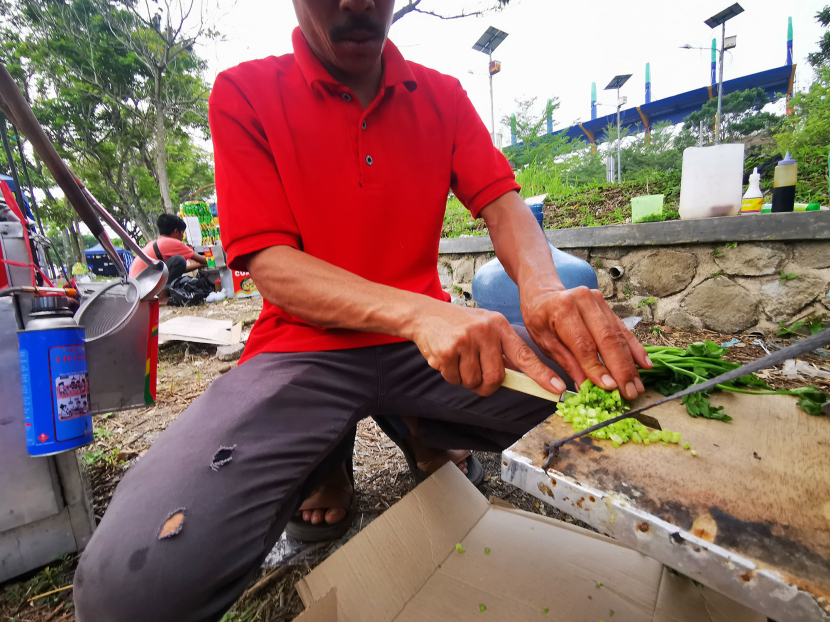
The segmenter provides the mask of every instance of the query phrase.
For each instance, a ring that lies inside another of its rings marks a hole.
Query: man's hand
[[[462,307],[439,301],[430,300],[426,307],[414,320],[411,337],[431,367],[439,371],[448,382],[462,385],[483,396],[490,395],[501,386],[504,379],[505,359],[540,385],[556,393],[563,393],[566,388],[564,382],[548,367],[544,364],[516,333],[503,315],[485,310]]]
[[[635,399],[644,389],[634,362],[644,368],[651,368],[652,364],[643,347],[608,306],[599,291],[579,287],[571,290],[560,289],[534,294],[522,300],[522,313],[528,333],[546,355],[557,361],[578,385],[587,378],[597,385],[608,390],[619,388],[624,398]]]

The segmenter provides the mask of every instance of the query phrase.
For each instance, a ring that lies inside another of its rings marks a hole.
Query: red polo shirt
[[[292,35],[294,54],[247,62],[219,74],[210,97],[210,124],[214,148],[217,201],[222,239],[231,269],[247,270],[247,255],[275,245],[289,245],[374,282],[446,300],[437,272],[438,247],[449,188],[475,216],[487,205],[507,192],[519,189],[507,160],[494,148],[488,132],[457,79],[405,60],[389,40],[383,52],[384,74],[378,95],[365,110],[351,90],[334,80],[315,57],[298,27]],[[402,341],[389,335],[317,327],[287,313],[266,301],[248,340],[243,361],[261,352],[313,351],[352,348]]]

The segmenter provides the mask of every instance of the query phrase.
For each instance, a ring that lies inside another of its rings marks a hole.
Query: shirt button
[[[345,92],[343,93],[342,94],[342,99],[347,102],[350,102],[352,98],[350,94]]]
[[[373,163],[373,158],[369,155],[366,156],[366,161],[367,165],[371,166]]]
[[[362,124],[362,129],[365,130],[366,130],[367,125],[366,121],[363,121]]]

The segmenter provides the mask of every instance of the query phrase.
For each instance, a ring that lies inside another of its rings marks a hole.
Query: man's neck
[[[371,71],[359,76],[355,76],[346,74],[335,67],[318,58],[323,66],[333,78],[354,92],[364,109],[374,100],[378,93],[382,82],[383,72],[383,61],[381,57]]]

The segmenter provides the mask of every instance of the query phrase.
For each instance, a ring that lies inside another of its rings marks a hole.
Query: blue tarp
[[[117,273],[105,251],[101,245],[99,244],[84,251],[88,264],[89,269],[96,274],[103,276],[116,276]],[[124,249],[115,249],[128,271],[133,260],[133,256],[132,252]]]

